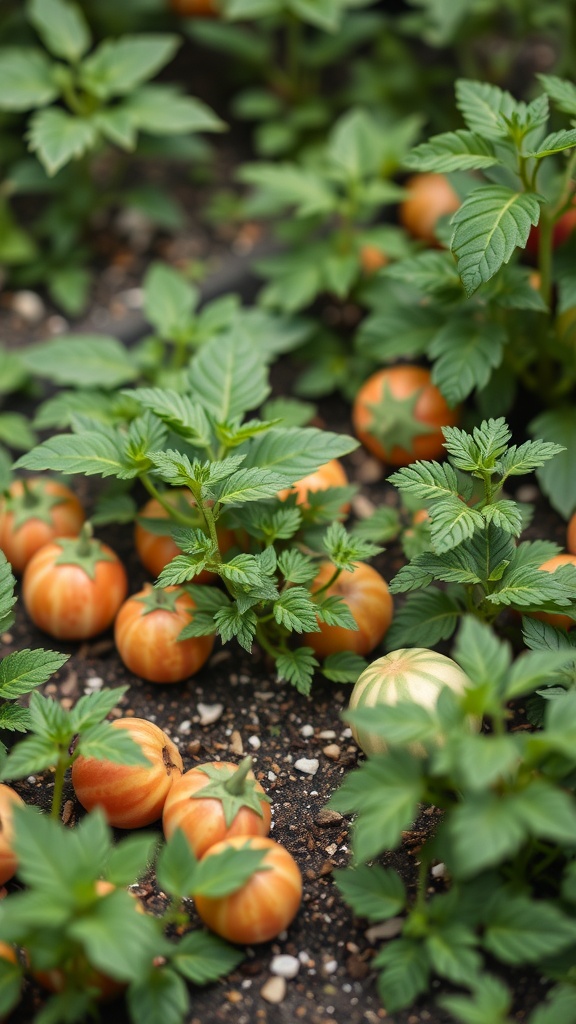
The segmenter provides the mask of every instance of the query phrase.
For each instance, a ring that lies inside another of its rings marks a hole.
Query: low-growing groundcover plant
[[[431,362],[433,380],[451,404],[474,396],[482,415],[505,415],[523,388],[534,394],[543,409],[530,425],[530,435],[573,447],[576,431],[573,408],[568,404],[576,381],[573,353],[574,239],[570,239],[575,194],[576,90],[572,82],[553,75],[539,75],[543,91],[528,103],[515,99],[511,93],[485,82],[459,78],[456,84],[456,104],[466,127],[431,137],[408,153],[403,165],[414,171],[447,174],[461,187],[463,200],[442,237],[448,248],[421,252],[384,269],[364,297],[374,309],[361,325],[357,339],[358,353],[383,361],[424,356]],[[576,494],[567,454],[539,471],[539,480],[553,506],[567,519],[576,504]],[[528,252],[537,273],[517,261]]]
[[[508,730],[510,703],[522,700],[538,686],[548,686],[574,657],[573,649],[524,652],[514,661],[508,644],[497,638],[489,626],[467,616],[458,634],[453,657],[468,676],[471,684],[461,696],[445,686],[433,710],[413,701],[358,709],[345,714],[345,719],[381,738],[388,746],[386,753],[375,755],[349,774],[330,801],[330,807],[353,816],[353,866],[336,872],[336,883],[356,914],[374,922],[404,915],[400,936],[384,944],[374,959],[381,998],[389,1013],[412,1004],[438,978],[464,992],[442,996],[438,1002],[463,1024],[511,1024],[512,996],[498,971],[533,965],[552,986],[540,1006],[527,1018],[531,1024],[572,1024],[576,1014],[576,978],[573,971],[576,946],[576,837],[575,754],[576,694],[567,692],[547,702],[542,728],[534,732]],[[424,839],[418,852],[416,885],[407,885],[386,862],[386,854],[400,847],[403,830],[411,828],[423,803],[441,810],[435,832]],[[484,718],[486,731],[474,735],[466,725],[469,715]],[[430,896],[433,877],[443,879]]]
[[[143,387],[122,391],[138,414],[113,426],[87,416],[72,415],[72,433],[54,435],[17,461],[15,466],[117,478],[128,489],[139,481],[160,503],[172,520],[171,534],[181,551],[164,569],[157,580],[159,586],[186,585],[197,607],[193,620],[181,633],[181,638],[217,633],[225,644],[234,637],[248,651],[254,640],[274,659],[278,675],[308,693],[318,661],[309,646],[292,646],[292,637],[319,630],[318,620],[355,629],[354,619],[344,601],[324,593],[340,572],[353,571],[354,563],[378,553],[379,547],[347,531],[339,520],[343,501],[350,497],[348,488],[334,488],[308,496],[307,508],[296,504],[296,496],[282,500],[276,495],[329,460],[348,453],[358,445],[352,437],[310,427],[283,426],[283,420],[244,419],[247,413],[260,407],[269,394],[268,371],[253,343],[238,329],[204,343],[182,371],[181,390]],[[329,656],[322,671],[336,681],[354,681],[364,662],[347,652]],[[225,513],[227,526],[244,539],[243,549],[221,551],[216,525]],[[197,508],[188,513],[169,501],[171,488],[188,488]],[[333,577],[312,593],[320,559],[333,562]],[[205,569],[221,578],[225,590],[189,582]],[[114,518],[114,499],[109,504],[109,517]],[[166,519],[157,528],[165,535]]]
[[[429,516],[429,549],[419,553],[400,569],[389,585],[392,593],[408,593],[405,604],[398,611],[387,637],[387,647],[431,646],[452,636],[462,616],[472,613],[486,623],[495,624],[503,611],[512,609],[520,614],[561,610],[573,617],[576,577],[573,566],[565,566],[553,574],[541,570],[540,565],[561,550],[557,544],[544,540],[518,542],[531,511],[506,494],[505,485],[511,478],[530,473],[547,460],[556,457],[562,448],[549,441],[527,441],[520,445],[510,445],[511,431],[503,418],[485,420],[469,433],[457,427],[443,427],[446,462],[418,461],[393,473],[388,480],[425,509]]]

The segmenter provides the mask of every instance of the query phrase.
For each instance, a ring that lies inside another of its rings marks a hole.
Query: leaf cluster
[[[542,441],[528,441],[520,445],[510,445],[511,433],[503,417],[484,421],[469,433],[455,427],[443,428],[447,458],[445,463],[418,461],[392,474],[389,481],[424,507],[430,516],[430,550],[418,554],[396,574],[389,587],[393,593],[409,593],[405,604],[398,612],[386,639],[389,646],[430,646],[450,638],[463,614],[472,613],[484,621],[492,623],[505,608],[522,612],[560,610],[571,616],[574,608],[576,573],[569,565],[552,574],[538,568],[560,549],[554,543],[539,541],[517,543],[526,523],[527,509],[505,494],[507,480],[531,472],[563,450],[558,445]]]
[[[503,984],[485,973],[485,957],[507,966],[536,965],[545,977],[558,983],[546,1001],[530,1018],[532,1024],[552,1023],[556,1009],[574,990],[570,970],[576,945],[574,901],[576,814],[573,731],[576,720],[576,696],[572,692],[547,702],[541,731],[506,731],[509,703],[551,683],[574,659],[573,648],[525,652],[513,662],[511,651],[487,626],[468,616],[459,631],[454,656],[471,682],[461,696],[444,687],[434,708],[406,702],[349,712],[345,718],[386,740],[387,753],[370,758],[349,775],[329,803],[342,813],[354,813],[353,840],[354,866],[337,873],[337,886],[358,915],[377,921],[405,914],[401,937],[385,945],[375,958],[381,997],[390,1012],[408,1005],[429,988],[433,975],[470,992],[467,996],[447,997],[443,1003],[462,1021],[509,1023],[510,995]],[[401,845],[403,831],[412,828],[422,804],[433,805],[443,811],[434,834],[426,836],[419,850],[419,881],[415,899],[394,869],[365,863]],[[442,863],[446,885],[429,897],[432,865]],[[470,721],[489,723],[490,732],[473,732]]]
[[[233,970],[244,954],[208,932],[189,930],[185,903],[192,895],[224,896],[242,886],[260,865],[264,851],[240,849],[213,856],[201,864],[195,857],[180,830],[159,850],[157,836],[144,832],[114,844],[112,833],[99,810],[85,816],[74,829],[68,829],[27,806],[16,809],[14,845],[19,861],[18,876],[26,889],[8,895],[0,909],[0,927],[4,940],[26,947],[29,972],[56,971],[62,974],[62,990],[48,998],[41,1015],[44,1021],[80,1021],[95,1013],[98,978],[103,975],[125,988],[129,1019],[148,1024],[180,1024],[186,1019],[191,998],[187,982],[197,986],[206,984]],[[136,896],[126,890],[154,868],[160,889],[169,896],[163,916],[137,912]],[[0,1013],[7,1013],[18,1001],[22,969],[2,960],[0,964]],[[166,936],[166,928],[177,923],[184,933],[177,943]],[[108,883],[108,891],[102,892],[102,882]]]

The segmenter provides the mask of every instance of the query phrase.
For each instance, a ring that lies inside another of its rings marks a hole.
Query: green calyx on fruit
[[[52,521],[51,513],[53,508],[59,505],[65,504],[68,500],[65,495],[51,494],[47,493],[41,480],[32,480],[24,479],[22,483],[23,491],[19,494],[7,494],[4,500],[5,510],[13,514],[13,530],[18,530],[31,519],[38,519],[50,525]]]
[[[113,562],[117,560],[113,554],[104,550],[100,541],[92,537],[92,528],[90,522],[85,522],[77,538],[61,538],[53,542],[62,550],[55,560],[54,565],[76,565],[83,570],[90,579],[94,579],[98,563],[105,561]]]
[[[248,774],[252,768],[252,757],[248,754],[233,771],[226,766],[218,767],[214,764],[199,765],[198,769],[208,776],[211,781],[202,790],[191,795],[189,799],[202,799],[211,798],[221,801],[226,824],[229,828],[241,807],[247,807],[263,818],[262,804],[271,802],[269,797],[264,793],[257,790],[257,783],[255,779],[248,779]]]
[[[432,425],[422,422],[416,418],[415,412],[416,406],[424,389],[420,388],[411,395],[405,398],[399,398],[394,395],[388,384],[384,382],[382,390],[382,396],[379,402],[366,405],[373,418],[366,430],[375,437],[387,451],[397,447],[410,452],[415,437],[434,432],[437,428]]]
[[[185,593],[183,589],[178,587],[170,588],[155,587],[150,584],[145,584],[142,592],[134,597],[133,599],[144,606],[144,615],[149,614],[157,610],[162,610],[174,613],[177,611],[176,604],[177,600]]]

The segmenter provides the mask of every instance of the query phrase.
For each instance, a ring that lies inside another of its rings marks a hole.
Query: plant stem
[[[65,774],[70,762],[68,757],[64,757],[61,753],[57,762],[55,770],[54,787],[51,811],[51,816],[54,820],[59,818],[64,784]]]

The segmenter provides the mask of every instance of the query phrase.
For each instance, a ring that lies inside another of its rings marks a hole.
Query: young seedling
[[[65,709],[57,702],[36,692],[32,693],[26,723],[30,733],[14,747],[4,762],[0,776],[2,780],[18,779],[53,768],[54,778],[51,812],[52,818],[58,818],[61,810],[62,796],[66,772],[80,754],[130,765],[149,765],[148,760],[134,741],[123,731],[113,729],[106,717],[129,687],[118,687],[82,696],[71,710]]]
[[[0,929],[5,939],[27,949],[26,972],[51,992],[41,1013],[49,1020],[82,1021],[96,1014],[99,1000],[125,995],[130,1021],[161,1024],[170,1006],[170,1021],[180,1024],[188,1017],[191,994],[186,983],[202,986],[230,972],[243,958],[243,952],[205,931],[190,931],[186,900],[194,895],[221,896],[239,889],[258,868],[263,856],[262,851],[245,849],[212,858],[204,864],[196,859],[180,831],[160,850],[156,863],[157,882],[168,898],[165,912],[157,917],[145,912],[135,896],[125,889],[151,870],[158,845],[157,836],[143,832],[114,844],[110,829],[100,811],[91,812],[71,830],[25,805],[15,817],[15,846],[19,862],[18,876],[27,888],[7,895],[0,909]],[[20,995],[19,978],[25,970],[0,958],[0,1013],[5,1014],[16,1006]],[[173,924],[186,933],[177,941],[167,937],[167,929],[174,936]]]
[[[411,151],[403,165],[418,172],[452,175],[464,199],[441,238],[448,248],[421,252],[384,269],[370,293],[375,312],[363,322],[358,337],[358,353],[381,361],[426,356],[433,365],[433,380],[452,405],[474,394],[483,415],[506,415],[520,388],[528,389],[547,409],[530,424],[530,435],[562,444],[572,451],[576,436],[576,417],[569,401],[576,383],[573,349],[573,227],[575,195],[576,89],[570,81],[551,75],[538,75],[543,92],[529,103],[516,100],[510,93],[486,82],[461,79],[456,82],[456,104],[465,127],[436,135]],[[567,453],[539,472],[539,479],[553,506],[568,518],[576,503],[576,488]],[[535,261],[535,270],[516,261],[525,252]],[[564,127],[551,131],[559,114]]]
[[[353,816],[353,867],[335,872],[337,886],[358,916],[377,922],[404,915],[399,937],[385,943],[372,962],[379,972],[379,994],[390,1013],[410,1005],[430,987],[434,975],[469,994],[444,996],[440,1002],[462,1022],[510,1024],[511,994],[500,980],[485,971],[488,957],[493,967],[538,969],[545,980],[555,983],[545,1002],[528,1017],[530,1024],[551,1024],[562,1019],[560,1006],[574,1006],[573,952],[576,942],[574,837],[576,833],[575,758],[573,736],[576,719],[576,695],[573,691],[547,703],[543,727],[539,732],[507,731],[511,704],[552,683],[574,660],[574,649],[523,652],[514,662],[509,645],[497,638],[489,626],[468,615],[459,632],[453,656],[469,678],[469,687],[460,695],[445,686],[433,708],[411,700],[349,711],[344,718],[384,740],[387,752],[370,757],[348,776],[330,801],[331,808]],[[434,829],[424,828],[418,852],[415,893],[392,867],[368,863],[401,846],[404,831],[413,828],[422,803],[442,810]],[[484,719],[489,732],[470,732],[470,715]]]
[[[181,552],[167,565],[157,581],[160,586],[189,584],[204,569],[222,578],[225,590],[196,585],[189,587],[198,611],[181,637],[217,633],[225,643],[234,638],[248,651],[255,639],[275,660],[278,675],[308,693],[317,661],[308,647],[291,647],[291,635],[318,630],[317,615],[331,624],[356,628],[348,608],[340,601],[310,594],[320,557],[332,559],[336,572],[350,570],[355,562],[372,556],[379,550],[372,544],[348,535],[339,519],[345,487],[310,495],[307,512],[292,498],[282,501],[277,495],[328,461],[352,451],[358,444],[352,437],[310,427],[285,426],[283,421],[245,417],[248,412],[259,407],[269,395],[268,371],[252,341],[239,331],[211,339],[202,345],[183,372],[181,389],[139,388],[123,392],[140,414],[114,428],[80,414],[72,417],[73,433],[53,436],[18,461],[17,466],[42,468],[67,466],[67,471],[141,482],[151,496],[159,501],[172,521],[171,534]],[[244,550],[221,551],[217,527],[222,515],[244,545]],[[169,501],[169,488],[187,488],[196,506],[192,515]],[[310,525],[332,523],[319,540]],[[342,656],[326,667],[331,672],[344,672]],[[358,664],[344,671],[350,681],[358,676]],[[300,550],[305,541],[312,554]]]
[[[448,457],[445,463],[419,461],[392,474],[388,479],[404,493],[420,503],[430,516],[430,550],[416,555],[389,583],[392,593],[408,592],[408,599],[398,612],[387,637],[388,648],[408,646],[431,646],[452,636],[462,615],[470,613],[492,624],[506,608],[520,612],[565,610],[573,618],[576,578],[573,566],[565,566],[552,574],[539,569],[544,561],[559,551],[559,546],[549,541],[517,542],[526,523],[527,510],[503,491],[509,478],[531,472],[563,450],[552,442],[530,441],[518,446],[509,444],[511,433],[503,418],[484,421],[470,433],[454,427],[443,429]]]

